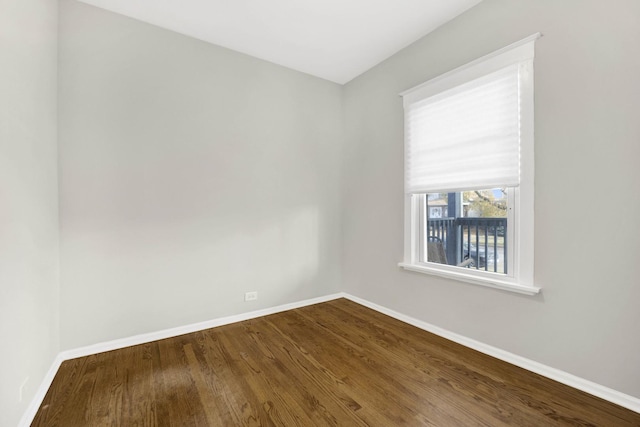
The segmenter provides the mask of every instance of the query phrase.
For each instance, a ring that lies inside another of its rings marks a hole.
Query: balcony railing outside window
[[[507,218],[465,217],[454,218],[449,217],[445,218],[430,218],[427,222],[427,239],[437,239],[443,243],[447,256],[448,265],[457,265],[466,259],[473,259],[474,263],[468,267],[481,270],[505,274],[508,272],[507,245],[506,233],[507,229]]]

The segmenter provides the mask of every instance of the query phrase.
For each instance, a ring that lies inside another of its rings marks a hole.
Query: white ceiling
[[[80,0],[87,3],[152,24],[281,65],[342,84],[347,82],[481,1],[477,0]]]

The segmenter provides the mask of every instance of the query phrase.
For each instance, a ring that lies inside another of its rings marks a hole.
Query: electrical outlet
[[[248,301],[258,300],[258,295],[257,291],[252,291],[254,292],[246,292],[244,298],[245,302]]]
[[[29,379],[29,377],[26,377],[23,381],[19,389],[19,394],[18,399],[19,397],[19,402],[20,404],[23,400],[23,398],[25,387]]]

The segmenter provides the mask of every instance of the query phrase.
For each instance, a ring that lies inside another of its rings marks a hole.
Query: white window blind
[[[410,194],[505,187],[517,187],[520,182],[520,137],[521,125],[520,90],[522,81],[527,78],[532,67],[533,45],[520,46],[498,61],[478,61],[460,71],[456,70],[404,94],[405,112],[405,191]]]

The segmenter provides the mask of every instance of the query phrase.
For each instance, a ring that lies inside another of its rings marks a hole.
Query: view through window
[[[478,190],[450,193],[428,193],[425,199],[427,222],[424,239],[425,245],[423,262],[432,262],[504,274],[508,273],[508,241],[507,237],[508,215],[508,188],[495,188],[494,189]]]

